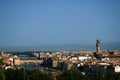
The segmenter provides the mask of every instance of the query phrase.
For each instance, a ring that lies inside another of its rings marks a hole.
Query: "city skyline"
[[[0,11],[1,9],[0,18],[0,47],[10,47],[31,46],[52,45],[69,45],[73,44],[88,45],[94,45],[96,40],[96,39],[100,39],[102,43],[120,43],[120,30],[119,32],[120,26],[120,1],[116,0],[115,1],[111,0],[99,0],[101,1],[95,0],[90,1],[88,0],[78,0],[74,1],[70,0],[59,0],[61,1],[49,0],[40,1],[38,0],[34,1],[30,0],[26,0],[16,1],[12,0],[12,1],[7,0],[5,1],[0,1]]]

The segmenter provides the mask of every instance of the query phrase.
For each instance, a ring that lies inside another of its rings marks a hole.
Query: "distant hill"
[[[96,50],[96,44],[89,45],[91,44],[87,45],[85,45],[81,44],[83,45],[79,44],[70,44],[68,45],[46,45],[34,46],[30,46],[16,47],[0,47],[0,51],[51,51],[52,49],[52,51],[67,50],[80,50],[80,48],[83,48],[85,50]],[[101,49],[104,50],[109,50],[107,49],[112,50],[120,50],[120,42],[115,42],[117,43],[101,43]]]

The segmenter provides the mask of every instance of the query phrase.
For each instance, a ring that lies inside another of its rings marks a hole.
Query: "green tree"
[[[5,80],[5,75],[3,70],[1,68],[0,70],[0,80]]]
[[[100,76],[100,80],[120,80],[120,73],[116,73],[112,71],[108,70],[105,74],[103,71],[101,71]]]
[[[8,69],[5,71],[6,79],[7,80],[53,80],[53,78],[45,73],[43,73],[38,70],[28,71],[27,69],[27,71],[23,69],[19,69],[17,68],[15,69]]]
[[[7,80],[25,80],[23,79],[27,80],[27,76],[26,72],[22,69],[8,69],[5,71],[6,79]]]
[[[1,60],[0,58],[0,80],[5,80],[5,75],[3,67],[2,69],[3,62],[2,58]]]
[[[27,72],[28,76],[28,80],[53,80],[53,78],[45,73],[43,73],[38,70],[33,70],[35,71],[29,71]]]
[[[83,73],[77,70],[71,69],[72,70],[68,70],[62,74],[57,77],[57,80],[88,80],[88,79],[85,75],[81,74]]]
[[[106,75],[105,74],[104,70],[100,70],[100,80],[105,80]]]
[[[3,61],[4,60],[0,59],[0,68],[3,64]]]
[[[115,80],[120,80],[120,73],[117,73],[115,76],[118,78]]]
[[[105,80],[118,80],[115,78],[118,78],[114,75],[116,75],[116,73],[112,71],[107,71],[107,74],[105,76]]]

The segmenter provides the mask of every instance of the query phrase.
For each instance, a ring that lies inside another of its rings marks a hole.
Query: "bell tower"
[[[96,41],[96,52],[99,53],[101,52],[100,47],[100,40],[98,38]]]

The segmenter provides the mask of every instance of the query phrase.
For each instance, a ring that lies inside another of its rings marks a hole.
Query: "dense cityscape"
[[[0,0],[0,80],[120,80],[120,0]]]
[[[13,52],[12,53],[6,52],[0,52],[0,58],[1,62],[0,64],[1,68],[0,73],[4,75],[8,75],[6,77],[1,75],[0,78],[3,80],[13,80],[17,77],[20,76],[20,73],[16,76],[11,74],[14,78],[11,78],[9,74],[4,72],[7,72],[5,71],[16,70],[22,70],[24,71],[24,75],[22,72],[23,77],[22,75],[21,78],[17,78],[20,80],[27,79],[25,80],[46,80],[50,79],[57,80],[75,80],[69,77],[71,76],[75,77],[74,75],[78,74],[78,76],[79,76],[77,80],[115,80],[119,80],[120,78],[119,76],[120,71],[120,52],[119,50],[109,51],[111,50],[106,51],[102,51],[101,48],[100,40],[96,40],[96,51],[83,51],[81,47],[80,51],[66,51],[48,52],[43,52],[39,51],[29,52],[17,52],[19,53]],[[28,71],[30,71],[34,73],[35,70],[41,73],[33,76],[33,78],[34,79],[25,77],[26,76],[31,73],[28,73]],[[43,73],[45,77],[46,75],[49,77],[45,78],[43,76],[43,79],[41,77],[37,79],[35,76],[39,76],[42,75]],[[72,75],[69,75],[69,71],[71,71],[70,74]],[[79,73],[80,71],[81,75],[80,77]],[[67,72],[68,70],[68,74],[67,76]],[[116,76],[114,75],[118,75],[118,76]],[[73,72],[74,74],[71,73]],[[77,72],[78,70],[78,73]],[[108,76],[105,76],[106,75]],[[7,78],[8,77],[10,78]]]

